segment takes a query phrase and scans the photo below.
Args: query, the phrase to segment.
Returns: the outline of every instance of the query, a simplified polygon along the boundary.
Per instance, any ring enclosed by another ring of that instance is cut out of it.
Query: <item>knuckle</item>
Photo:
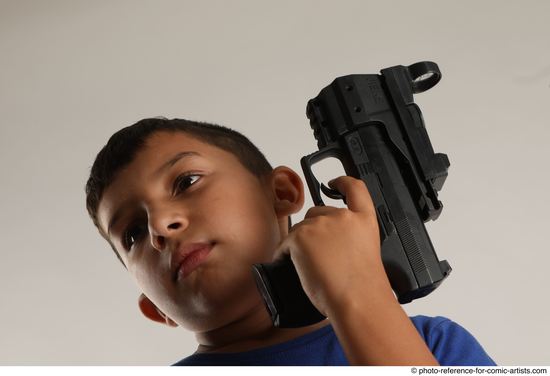
[[[314,227],[310,224],[305,224],[301,226],[294,232],[294,239],[298,246],[301,246],[314,236],[314,231],[315,231]]]
[[[334,211],[334,215],[337,220],[341,220],[345,218],[346,217],[346,213],[347,209],[343,208],[338,208],[338,209]]]
[[[317,207],[312,207],[308,209],[305,215],[305,218],[307,218],[311,217],[315,215],[315,210],[316,212]]]
[[[353,187],[357,189],[362,188],[366,187],[365,186],[364,182],[360,179],[358,179],[354,178],[350,183]]]
[[[309,227],[309,231],[312,232],[313,232],[327,224],[327,217],[323,215],[319,216],[318,216],[311,219],[311,222]]]
[[[336,211],[336,215],[339,220],[347,220],[352,218],[353,214],[349,209],[345,208],[340,208]]]

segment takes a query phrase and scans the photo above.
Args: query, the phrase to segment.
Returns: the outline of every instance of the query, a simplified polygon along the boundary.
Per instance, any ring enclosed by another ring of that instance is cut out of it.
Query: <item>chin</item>
[[[224,299],[223,301],[209,302],[211,304],[202,304],[201,309],[196,309],[193,313],[189,312],[181,313],[177,319],[172,319],[180,326],[190,331],[198,333],[212,331],[244,320],[252,316],[265,316],[270,318],[260,294],[254,284],[252,292],[246,293],[241,290],[238,298],[228,299]]]
[[[200,273],[190,275],[191,279],[184,291],[177,292],[170,310],[173,314],[169,316],[182,327],[193,332],[205,332],[223,327],[242,320],[251,315],[251,311],[261,309],[268,315],[266,308],[254,280],[251,267],[242,265],[251,265],[254,260],[241,260],[237,263],[225,262],[225,268],[221,268],[219,263],[213,263],[205,268],[200,268],[194,272]]]

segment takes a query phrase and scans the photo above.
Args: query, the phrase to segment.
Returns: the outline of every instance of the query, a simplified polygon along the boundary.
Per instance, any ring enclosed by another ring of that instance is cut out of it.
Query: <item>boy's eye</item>
[[[132,225],[127,228],[124,232],[122,241],[124,248],[128,251],[130,251],[135,243],[140,241],[143,236],[145,235],[146,231],[145,226],[137,224],[136,225]]]
[[[174,183],[174,187],[173,188],[174,194],[177,194],[186,190],[187,189],[197,181],[200,179],[200,175],[192,174],[184,174],[177,177]]]

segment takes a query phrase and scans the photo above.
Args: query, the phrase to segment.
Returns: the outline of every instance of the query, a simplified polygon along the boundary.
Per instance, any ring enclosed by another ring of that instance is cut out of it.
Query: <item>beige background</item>
[[[337,76],[353,73],[377,73],[381,68],[425,60],[438,62],[444,77],[437,87],[417,96],[434,148],[450,157],[449,177],[440,196],[445,208],[439,220],[428,224],[428,230],[440,258],[449,260],[455,271],[433,295],[405,307],[409,314],[446,315],[469,329],[500,365],[549,364],[550,328],[548,294],[550,183],[549,161],[550,55],[550,2],[474,1],[451,2],[433,1],[397,2],[361,1],[66,1],[0,1],[0,226],[2,247],[0,269],[0,364],[143,365],[167,365],[194,351],[194,335],[183,330],[164,328],[142,318],[135,301],[139,293],[106,244],[97,234],[85,212],[83,187],[96,153],[113,132],[144,117],[161,115],[216,122],[236,128],[255,141],[275,165],[284,164],[299,170],[299,158],[317,149],[304,112],[306,101]]]

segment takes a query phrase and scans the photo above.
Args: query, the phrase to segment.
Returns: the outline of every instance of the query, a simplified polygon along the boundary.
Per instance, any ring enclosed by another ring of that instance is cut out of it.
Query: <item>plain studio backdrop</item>
[[[237,129],[252,139],[275,165],[288,165],[300,173],[299,158],[318,150],[305,113],[305,103],[336,77],[353,73],[374,74],[387,67],[431,60],[438,64],[444,77],[436,87],[414,97],[420,107],[435,151],[448,154],[451,164],[447,180],[439,196],[445,208],[437,221],[426,224],[439,258],[449,260],[454,272],[432,295],[404,306],[408,314],[442,315],[453,319],[471,331],[499,365],[549,365],[550,307],[548,302],[550,154],[548,146],[550,139],[550,3],[546,1],[514,2],[492,1],[439,2],[317,1],[66,1],[0,1],[0,226],[2,244],[0,268],[0,365],[167,365],[196,351],[193,333],[156,324],[143,318],[137,307],[138,290],[104,240],[100,238],[85,210],[84,185],[96,154],[112,133],[145,117],[163,116],[215,122]],[[341,171],[329,163],[322,174],[337,176]],[[295,222],[302,220],[305,210],[293,217]]]

